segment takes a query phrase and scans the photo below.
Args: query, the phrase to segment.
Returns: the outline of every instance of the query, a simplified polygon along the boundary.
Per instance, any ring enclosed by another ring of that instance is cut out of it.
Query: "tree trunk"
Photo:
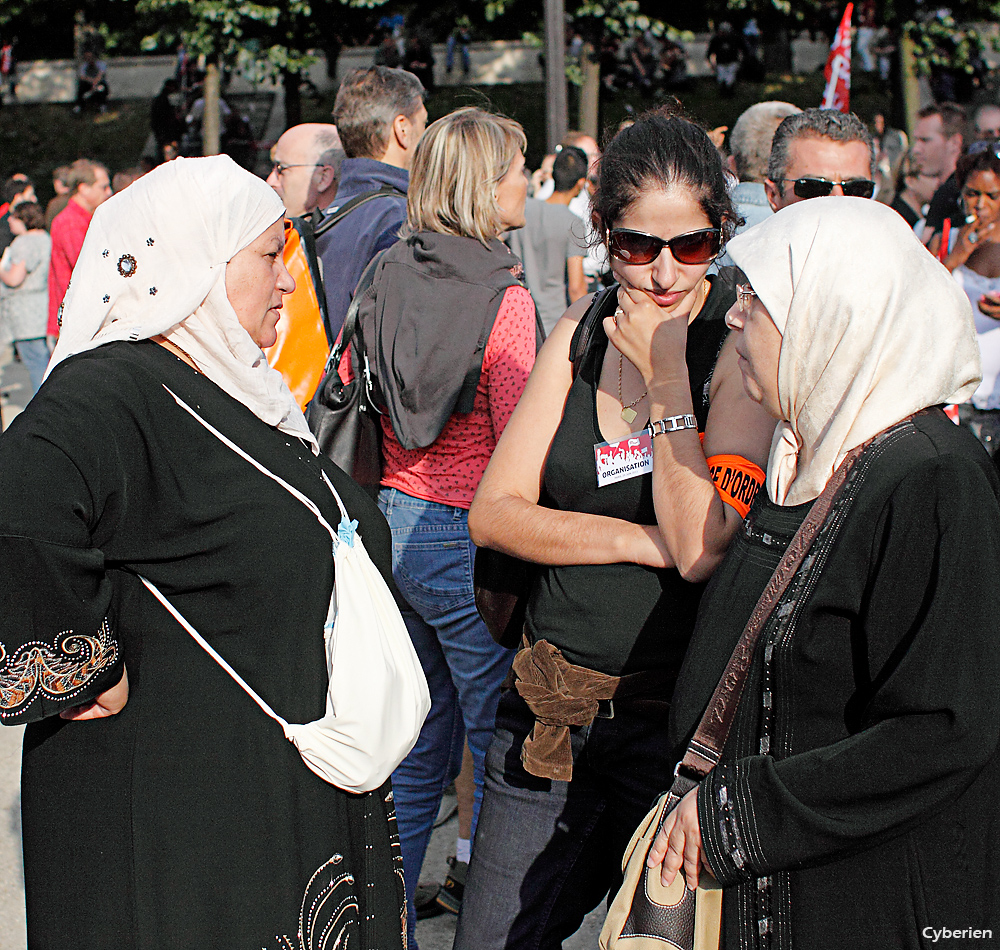
[[[596,51],[590,42],[584,44],[581,56],[581,66],[583,77],[583,83],[580,92],[580,129],[595,140],[599,142],[599,106],[600,84],[600,64]]]
[[[220,96],[220,79],[218,66],[215,62],[211,62],[207,65],[203,88],[204,102],[204,111],[202,121],[202,153],[206,156],[220,154],[220,141],[221,137],[219,100]]]
[[[765,68],[768,73],[781,75],[791,73],[792,65],[791,36],[787,28],[782,28],[772,33],[767,34],[763,46],[763,56]]]
[[[917,119],[917,113],[920,107],[920,89],[914,60],[913,49],[914,45],[912,40],[904,34],[901,38],[899,46],[899,52],[905,120],[905,129],[912,142]]]
[[[547,151],[551,153],[566,134],[568,127],[568,115],[565,64],[565,13],[563,0],[545,0],[546,63],[545,61],[546,87]]]
[[[301,78],[300,74],[287,71],[282,71],[282,82],[284,90],[285,112],[285,130],[301,123],[301,99],[300,86]]]

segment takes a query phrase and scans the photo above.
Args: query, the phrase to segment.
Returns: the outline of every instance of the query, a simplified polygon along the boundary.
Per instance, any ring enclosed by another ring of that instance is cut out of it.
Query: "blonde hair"
[[[518,151],[523,154],[526,148],[526,137],[520,124],[508,118],[492,114],[475,107],[467,107],[455,111],[431,124],[418,144],[414,155],[408,188],[407,233],[430,231],[474,238],[486,245],[503,230],[501,211],[496,199],[496,187],[509,170]]]

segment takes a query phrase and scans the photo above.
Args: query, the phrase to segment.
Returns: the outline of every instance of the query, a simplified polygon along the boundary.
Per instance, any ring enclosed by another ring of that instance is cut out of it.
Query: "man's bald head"
[[[986,104],[977,109],[974,118],[975,135],[978,140],[987,141],[994,141],[1000,139],[1000,105]]]
[[[324,209],[332,202],[336,194],[340,164],[345,156],[335,124],[305,123],[290,127],[278,140],[271,152],[273,166],[267,181],[281,198],[289,216],[298,216],[309,213],[317,208]]]

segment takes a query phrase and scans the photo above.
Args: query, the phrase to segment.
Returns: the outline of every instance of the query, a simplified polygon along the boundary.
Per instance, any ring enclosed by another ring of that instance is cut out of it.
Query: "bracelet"
[[[650,427],[654,437],[661,434],[689,429],[697,429],[698,427],[695,416],[691,414],[682,414],[668,417],[651,422]]]

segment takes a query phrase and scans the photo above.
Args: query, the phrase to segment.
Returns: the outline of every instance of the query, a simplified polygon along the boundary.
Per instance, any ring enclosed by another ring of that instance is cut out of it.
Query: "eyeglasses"
[[[273,172],[280,177],[286,171],[291,168],[305,167],[309,167],[313,168],[322,167],[319,163],[307,164],[286,164],[278,162],[272,162],[272,168]]]
[[[753,301],[758,296],[749,284],[740,284],[736,286],[736,303],[741,315],[748,315],[753,305]]]
[[[868,179],[854,179],[839,181],[832,181],[819,177],[804,177],[796,179],[781,179],[785,182],[792,181],[794,194],[799,198],[806,199],[829,196],[835,186],[840,186],[845,196],[864,198],[872,198],[875,188],[875,182]]]
[[[651,263],[656,259],[665,247],[669,248],[674,258],[678,263],[690,265],[708,263],[718,256],[722,243],[721,230],[715,228],[698,230],[678,235],[668,240],[636,230],[618,228],[608,231],[608,247],[611,254],[624,263],[643,265]]]

